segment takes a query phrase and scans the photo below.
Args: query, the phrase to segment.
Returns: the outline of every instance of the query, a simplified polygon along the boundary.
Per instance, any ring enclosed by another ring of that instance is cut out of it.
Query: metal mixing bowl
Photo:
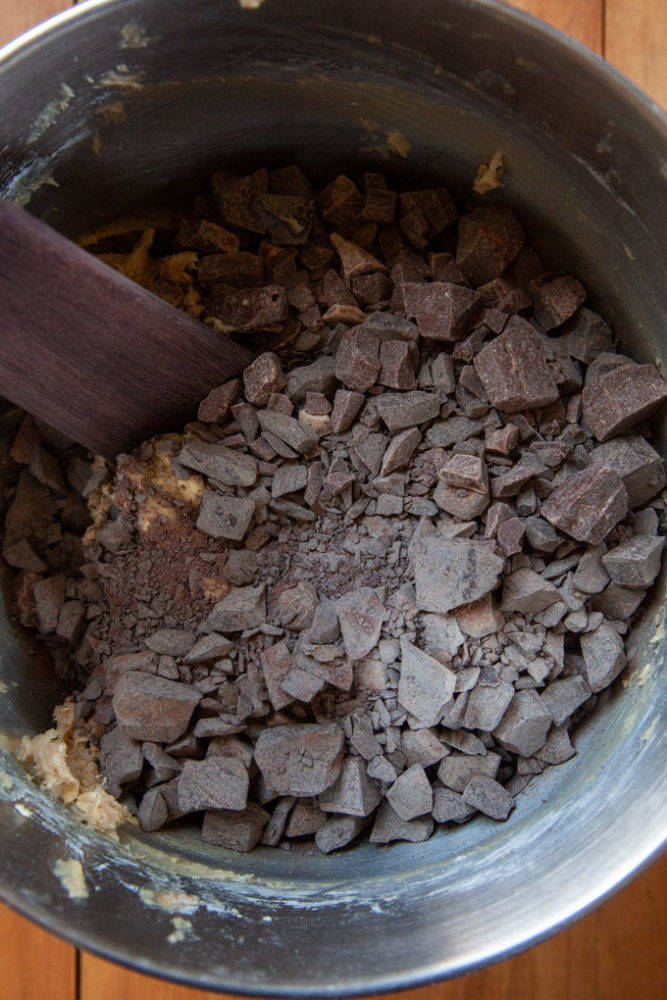
[[[348,0],[269,0],[258,10],[243,10],[234,0],[104,0],[80,5],[5,49],[0,58],[1,153],[0,190],[68,234],[78,233],[131,207],[187,196],[203,185],[210,170],[297,161],[317,177],[374,166],[402,184],[439,179],[469,198],[476,167],[500,147],[508,165],[500,200],[516,206],[533,242],[551,265],[579,275],[631,354],[644,361],[666,362],[664,251],[666,215],[667,133],[659,109],[588,51],[532,20],[489,2],[430,0],[359,2]],[[503,826],[481,818],[418,845],[364,846],[328,858],[262,848],[247,857],[205,846],[188,830],[147,836],[131,831],[117,844],[86,830],[32,785],[6,752],[1,765],[14,782],[0,781],[0,894],[12,907],[85,948],[153,973],[214,989],[289,996],[340,995],[416,986],[506,957],[554,932],[617,889],[659,852],[666,830],[663,581],[633,636],[634,663],[577,736],[578,757],[533,781]],[[0,702],[0,728],[8,749],[16,736],[46,728],[58,693],[47,663],[26,648],[4,618],[0,631],[0,673],[7,688]],[[91,892],[87,900],[71,900],[52,871],[57,859],[80,857]],[[6,440],[14,417],[8,412],[3,425]]]

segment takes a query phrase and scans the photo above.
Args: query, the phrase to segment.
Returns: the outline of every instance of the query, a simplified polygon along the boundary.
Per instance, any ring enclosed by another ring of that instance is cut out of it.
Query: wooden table
[[[403,993],[404,1000],[667,1000],[667,856],[613,899],[574,926],[528,952],[482,972],[428,988]],[[76,950],[0,906],[0,1000],[212,1000],[215,994],[180,987],[134,973]],[[552,23],[602,54],[667,108],[667,0],[514,0],[514,5]],[[66,0],[0,0],[0,44],[70,4]]]

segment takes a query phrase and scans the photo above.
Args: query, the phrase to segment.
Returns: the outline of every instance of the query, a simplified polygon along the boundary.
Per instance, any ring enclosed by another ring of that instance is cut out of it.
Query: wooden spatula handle
[[[156,433],[178,428],[195,415],[198,402],[212,387],[238,375],[253,357],[247,350],[183,313],[111,269],[20,208],[0,198],[0,393],[91,449],[110,457],[127,450]]]

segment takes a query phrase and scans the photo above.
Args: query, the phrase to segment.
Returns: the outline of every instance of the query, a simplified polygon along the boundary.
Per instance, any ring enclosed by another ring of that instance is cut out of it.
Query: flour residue
[[[498,149],[490,159],[488,164],[482,163],[479,167],[473,185],[474,190],[478,195],[483,195],[502,186],[502,179],[504,168],[503,153]]]
[[[65,83],[61,83],[57,96],[47,103],[43,110],[34,121],[27,140],[28,145],[34,143],[47,129],[51,127],[62,113],[66,111],[75,96],[75,92]]]
[[[75,703],[71,699],[54,710],[55,727],[32,738],[23,737],[18,752],[18,758],[39,780],[44,790],[73,808],[79,819],[95,830],[108,833],[117,838],[116,830],[123,822],[135,822],[128,810],[106,791],[97,766],[97,754],[75,716]]]
[[[145,905],[173,913],[183,913],[190,914],[195,912],[202,903],[201,897],[175,889],[158,890],[143,888],[139,890],[139,897]]]
[[[125,63],[117,65],[114,69],[109,70],[101,75],[96,85],[98,88],[105,87],[112,87],[138,90],[142,89],[145,73],[141,71],[133,73]]]
[[[147,35],[144,28],[135,22],[129,22],[120,29],[120,49],[140,49],[145,48],[149,45],[151,40]]]
[[[395,153],[406,159],[411,149],[411,144],[407,138],[398,130],[391,130],[386,133],[387,146],[391,152]]]
[[[177,916],[170,919],[174,929],[167,937],[168,943],[173,944],[180,943],[185,940],[192,930],[193,925],[191,921],[181,917]]]
[[[89,895],[89,891],[85,878],[81,862],[77,859],[73,858],[67,859],[60,859],[56,861],[53,867],[54,873],[67,893],[70,899],[77,900],[87,899]]]

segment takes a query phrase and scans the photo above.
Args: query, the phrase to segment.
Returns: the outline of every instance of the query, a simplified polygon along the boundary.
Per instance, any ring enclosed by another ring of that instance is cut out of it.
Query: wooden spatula
[[[252,359],[250,352],[130,281],[15,205],[0,198],[0,394],[91,449],[109,457],[128,450],[153,434],[179,428],[196,414],[197,403],[215,386],[238,375]]]

